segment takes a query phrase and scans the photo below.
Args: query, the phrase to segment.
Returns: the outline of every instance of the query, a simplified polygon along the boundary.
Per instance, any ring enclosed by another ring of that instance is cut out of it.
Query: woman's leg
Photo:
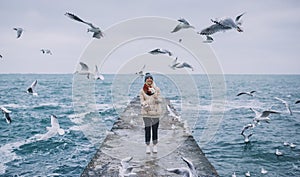
[[[154,145],[156,145],[158,142],[158,134],[159,120],[158,118],[152,118],[152,140]]]
[[[151,118],[143,117],[145,128],[145,142],[148,146],[150,144],[151,134]]]

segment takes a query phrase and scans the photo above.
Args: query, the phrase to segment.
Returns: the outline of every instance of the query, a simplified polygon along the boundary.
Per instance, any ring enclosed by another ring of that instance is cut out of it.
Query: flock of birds
[[[47,127],[45,128],[49,131],[47,133],[42,136],[37,140],[40,140],[45,139],[53,136],[57,134],[62,135],[66,132],[62,129],[61,129],[59,124],[57,116],[56,117],[53,113],[51,116],[50,114],[51,123],[51,127]],[[10,115],[10,113],[12,113],[13,112],[9,110],[3,106],[1,107],[0,108],[8,125],[12,123],[12,119]],[[37,93],[35,88],[38,82],[36,79],[27,89],[26,92],[27,93],[33,96],[38,96],[38,93]]]
[[[249,109],[255,113],[255,114],[254,118],[253,118],[251,123],[249,123],[244,126],[243,126],[242,130],[240,134],[244,137],[244,141],[245,143],[249,143],[250,142],[250,138],[253,134],[253,129],[259,125],[263,122],[266,123],[270,123],[271,119],[269,117],[270,115],[275,114],[281,114],[284,112],[272,110],[270,109],[274,106],[271,106],[271,108],[267,110],[264,110],[260,112],[253,108],[251,108]],[[293,113],[288,102],[280,98],[276,97],[273,98],[279,101],[283,104],[284,104],[286,111],[288,115],[293,115]],[[236,95],[237,96],[246,95],[252,97],[255,95],[253,94],[257,91],[251,91],[249,92],[241,92]],[[283,142],[283,145],[286,146],[290,146],[290,148],[294,148],[297,146],[293,143],[285,142]],[[277,156],[282,156],[283,154],[284,153],[278,150],[280,149],[276,149],[274,154]],[[261,168],[261,174],[265,174],[269,172],[263,168]],[[245,173],[245,176],[249,177],[251,176],[250,171],[249,171]],[[300,102],[300,100],[296,100],[294,104],[299,104]],[[236,173],[234,172],[232,175],[232,177],[236,177]],[[246,135],[246,131],[250,131],[251,129],[251,132],[247,134]]]

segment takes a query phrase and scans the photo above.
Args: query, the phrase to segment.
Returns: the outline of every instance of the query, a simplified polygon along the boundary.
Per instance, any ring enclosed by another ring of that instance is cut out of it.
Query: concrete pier
[[[181,157],[185,158],[192,162],[199,177],[213,177],[218,175],[215,169],[207,159],[193,137],[182,121],[179,121],[168,115],[166,105],[170,105],[172,107],[167,99],[163,101],[163,106],[166,110],[164,116],[160,119],[159,134],[158,153],[145,154],[146,146],[144,142],[144,126],[142,117],[140,115],[140,101],[138,97],[135,97],[130,103],[116,122],[96,153],[81,175],[83,177],[91,176],[104,177],[134,176],[143,177],[174,177],[181,176],[166,170],[172,168],[188,167]],[[128,157],[133,157],[129,164],[132,168],[132,174],[119,174],[121,165],[121,160]]]

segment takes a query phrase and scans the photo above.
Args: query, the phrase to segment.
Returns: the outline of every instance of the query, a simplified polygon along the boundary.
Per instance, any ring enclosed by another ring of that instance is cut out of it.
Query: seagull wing
[[[300,103],[300,100],[298,100],[294,103],[296,104]]]
[[[37,85],[37,80],[35,80],[31,85],[30,87],[33,88]]]
[[[236,23],[240,23],[240,19],[245,13],[245,12],[241,14],[236,17],[235,20]]]
[[[279,112],[273,111],[263,111],[261,115],[261,117],[266,117],[270,115],[271,114],[281,114]]]
[[[199,33],[202,35],[210,35],[215,33],[221,31],[228,29],[228,28],[223,26],[219,24],[214,24],[204,29]]]
[[[11,111],[10,111],[4,107],[2,107],[0,108],[3,112],[7,113],[11,113]]]
[[[9,113],[5,113],[7,112],[3,113],[5,114],[5,117],[8,124],[11,123],[12,120],[11,119]]]
[[[171,168],[167,169],[167,171],[180,175],[182,175],[186,177],[189,177],[190,175],[189,169],[188,169],[184,167],[182,168]]]
[[[182,27],[182,24],[181,23],[177,25],[171,32],[172,33],[179,31]]]
[[[235,96],[239,96],[247,93],[245,93],[245,92],[241,92],[239,93]]]
[[[81,65],[81,70],[84,71],[88,71],[89,69],[89,67],[87,66],[88,65],[82,62],[78,63]]]
[[[60,129],[60,127],[57,117],[54,115],[49,116],[51,117],[51,124],[52,128],[56,129]]]
[[[186,25],[190,25],[188,21],[183,18],[179,18],[181,19],[178,19],[178,21]]]
[[[184,162],[186,162],[186,163],[191,171],[195,171],[195,168],[192,162],[187,159],[183,157],[181,157]]]
[[[127,157],[123,159],[122,158],[121,163],[122,167],[125,169],[129,167],[129,162],[134,158],[132,157]]]
[[[28,93],[33,93],[34,91],[34,89],[37,84],[37,80],[35,80],[27,90]]]
[[[71,13],[67,13],[69,12],[65,13],[66,16],[76,21],[84,23],[90,25],[90,23],[86,22],[77,16]]]
[[[156,54],[160,53],[160,49],[156,48],[158,49],[155,49],[149,52],[151,54]]]
[[[287,101],[284,100],[277,97],[273,97],[276,99],[280,101],[284,104],[285,104],[286,108],[288,111],[291,116],[292,114],[292,112],[289,105]]]
[[[256,115],[257,117],[260,113],[258,111],[252,108],[249,109],[252,110]]]
[[[21,28],[14,28],[12,29],[16,30],[17,34],[17,38],[18,38],[22,35],[23,29]]]

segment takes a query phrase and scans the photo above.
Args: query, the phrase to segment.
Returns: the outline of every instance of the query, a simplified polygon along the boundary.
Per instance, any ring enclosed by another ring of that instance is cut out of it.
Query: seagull
[[[282,156],[284,154],[281,152],[277,149],[276,148],[275,154],[278,156]]]
[[[27,90],[27,93],[32,94],[34,96],[38,96],[38,95],[34,90],[37,84],[37,80],[35,80]]]
[[[251,176],[250,171],[246,172],[245,175],[246,177],[250,177]]]
[[[66,12],[65,15],[70,18],[76,21],[81,22],[90,26],[90,28],[88,28],[87,32],[93,32],[93,36],[92,37],[99,39],[104,36],[103,35],[103,34],[99,27],[94,26],[92,23],[88,22],[87,22],[83,20],[77,16],[71,13]]]
[[[233,171],[232,177],[236,177],[236,173],[234,172]]]
[[[283,145],[285,146],[289,146],[289,143],[288,142],[284,142]]]
[[[164,54],[168,54],[170,56],[174,55],[171,53],[173,52],[168,51],[170,50],[164,49],[156,48],[158,49],[154,49],[149,52],[149,53],[153,55]]]
[[[290,115],[294,115],[293,114],[287,101],[284,100],[277,97],[274,98],[280,101],[284,104],[285,104],[285,106]]]
[[[167,105],[167,109],[169,113],[168,115],[174,118],[179,121],[181,120],[180,116],[176,115],[176,113],[171,109],[169,105]]]
[[[191,162],[187,159],[183,157],[181,157],[183,161],[187,163],[188,167],[189,168],[184,167],[178,168],[173,168],[167,169],[167,171],[172,172],[176,174],[183,175],[183,177],[198,177],[197,173],[194,166],[192,162]]]
[[[48,54],[52,55],[52,54],[51,50],[47,49],[41,49],[40,51],[44,54]]]
[[[183,62],[178,64],[174,67],[177,68],[186,68],[184,67],[189,68],[193,71],[194,71],[193,67],[191,66],[193,65],[191,65],[186,62]]]
[[[121,160],[121,166],[119,166],[119,176],[122,177],[134,175],[136,175],[136,173],[133,173],[132,170],[134,167],[135,166],[130,166],[129,163],[133,158],[134,157],[127,157]]]
[[[298,100],[294,103],[296,104],[300,103],[300,100]]]
[[[143,66],[140,71],[136,72],[135,74],[136,74],[142,77],[146,74],[144,74],[144,70],[146,66],[147,65],[143,65]]]
[[[243,131],[241,134],[244,138],[244,142],[247,143],[251,140],[249,138],[254,134],[252,133],[248,134],[250,135],[245,135]]]
[[[178,61],[177,63],[178,57],[176,57],[169,66],[171,68],[175,70],[175,69],[178,64],[180,64]]]
[[[288,145],[292,148],[295,148],[297,146],[293,143],[291,143]]]
[[[268,123],[269,123],[270,119],[268,116],[271,114],[281,114],[278,112],[269,110],[265,111],[264,111],[261,113],[252,108],[249,108],[254,112],[255,112],[256,115],[253,120],[256,124],[257,123],[260,121],[264,121]]]
[[[75,74],[77,73],[78,74],[83,75],[87,75],[88,80],[90,77],[89,77],[91,73],[89,70],[89,69],[88,65],[82,62],[79,63],[81,67],[81,70],[80,71],[76,71]]]
[[[173,30],[173,31],[170,32],[172,33],[176,32],[182,29],[193,28],[194,28],[194,27],[190,25],[188,21],[183,18],[181,18],[176,21],[179,21],[179,23]]]
[[[20,38],[24,30],[22,30],[24,29],[19,27],[17,28],[13,28],[13,31],[14,29],[17,33],[17,38]]]
[[[245,13],[241,13],[243,14],[237,16],[235,19],[235,21],[233,21],[233,19],[228,17],[224,17],[218,20],[219,19],[213,20],[211,18],[211,20],[214,24],[204,29],[200,32],[197,34],[204,35],[211,37],[208,35],[211,35],[217,32],[224,31],[232,29],[236,29],[239,32],[243,32],[243,30],[239,27],[243,24],[242,23],[240,19]]]
[[[12,121],[10,115],[8,114],[12,112],[8,110],[4,107],[1,107],[2,112],[4,115],[6,119],[6,121],[9,125],[11,122]]]
[[[104,76],[101,74],[100,73],[98,69],[97,65],[95,65],[95,77],[94,75],[95,80],[104,80]]]
[[[263,168],[261,168],[261,173],[263,174],[267,174],[269,172]]]
[[[245,94],[250,96],[254,96],[253,93],[257,92],[255,91],[251,91],[249,92],[241,92],[236,95],[237,96],[239,96]]]
[[[45,128],[49,131],[48,132],[42,135],[38,140],[45,140],[50,138],[54,136],[58,133],[59,135],[63,135],[65,134],[65,130],[60,128],[60,126],[58,120],[56,116],[52,114],[50,117],[51,119],[51,127],[47,127]]]

